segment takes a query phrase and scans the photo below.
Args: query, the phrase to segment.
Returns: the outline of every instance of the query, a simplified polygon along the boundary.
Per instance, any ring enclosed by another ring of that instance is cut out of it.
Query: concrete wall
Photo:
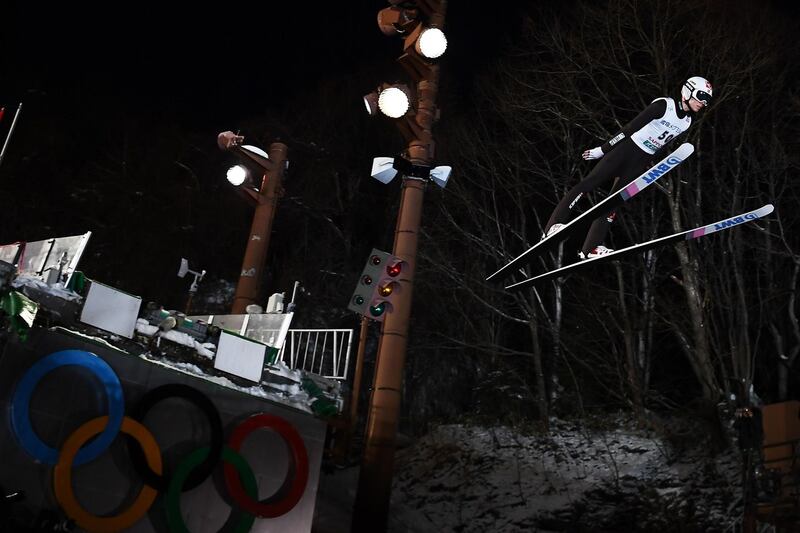
[[[220,414],[227,437],[233,427],[252,414],[267,413],[281,417],[290,423],[302,436],[308,456],[309,476],[305,492],[295,507],[281,517],[257,519],[251,531],[308,532],[311,528],[326,427],[325,423],[305,413],[154,364],[64,330],[36,329],[26,343],[9,342],[0,360],[0,484],[8,490],[25,490],[27,501],[16,509],[34,516],[41,509],[58,509],[53,489],[53,467],[34,461],[21,447],[10,426],[9,405],[19,379],[36,361],[57,351],[69,349],[93,352],[108,363],[122,382],[127,412],[146,392],[163,384],[178,383],[190,385],[209,397]],[[92,418],[107,414],[107,401],[99,381],[88,369],[67,365],[45,375],[34,391],[30,403],[30,419],[35,433],[50,447],[59,448],[74,430]],[[72,486],[77,499],[86,510],[97,515],[117,514],[125,509],[141,490],[142,482],[131,466],[124,438],[117,436],[110,448],[93,461],[72,469]],[[168,474],[191,451],[208,444],[209,431],[205,416],[195,407],[183,399],[168,399],[157,404],[145,418],[145,425],[157,439]],[[265,499],[276,492],[287,477],[291,479],[289,450],[282,437],[273,431],[259,429],[245,440],[241,452],[256,475],[260,499]],[[231,508],[220,466],[213,476],[196,488],[182,494],[181,505],[186,526],[193,532],[218,531],[226,521]],[[168,531],[163,503],[164,495],[160,493],[148,513],[129,530],[139,532]]]

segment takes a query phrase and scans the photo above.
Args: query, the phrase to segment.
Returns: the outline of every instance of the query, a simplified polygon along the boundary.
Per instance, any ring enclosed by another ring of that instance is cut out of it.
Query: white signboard
[[[132,338],[141,303],[141,297],[131,295],[92,280],[82,311],[80,320],[87,324],[128,338]]]
[[[255,382],[260,382],[262,375],[267,346],[261,343],[235,335],[223,330],[220,337],[214,361],[214,368]]]

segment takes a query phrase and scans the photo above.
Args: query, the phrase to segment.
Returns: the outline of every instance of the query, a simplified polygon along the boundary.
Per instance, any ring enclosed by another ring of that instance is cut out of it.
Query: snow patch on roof
[[[204,372],[201,368],[194,364],[178,362],[165,362],[154,358],[148,354],[138,356],[151,363],[162,366],[212,382],[230,389],[236,390],[252,396],[260,397],[310,413],[314,412],[310,409],[311,399],[308,394],[297,385],[291,386],[272,384],[260,384],[247,387],[239,385],[225,377],[210,375]]]

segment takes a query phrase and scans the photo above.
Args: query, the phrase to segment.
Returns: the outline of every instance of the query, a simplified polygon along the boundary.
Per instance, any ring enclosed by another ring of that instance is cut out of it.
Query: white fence
[[[329,379],[343,380],[347,379],[353,336],[353,329],[289,329],[293,313],[264,313],[262,314],[211,315],[187,317],[193,320],[201,320],[208,324],[213,324],[270,346],[281,346],[278,358],[291,369],[301,369]]]
[[[348,374],[349,362],[352,347],[353,329],[289,329],[278,357],[289,367],[293,369],[299,369],[328,378],[340,380],[345,380]]]

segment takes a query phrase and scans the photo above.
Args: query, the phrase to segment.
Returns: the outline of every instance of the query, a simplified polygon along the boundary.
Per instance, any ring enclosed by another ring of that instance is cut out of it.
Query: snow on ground
[[[389,531],[393,533],[440,532],[530,532],[567,531],[572,532],[661,531],[706,532],[727,530],[736,518],[739,477],[738,451],[735,446],[712,458],[699,434],[693,449],[680,455],[661,439],[636,430],[590,431],[577,424],[554,421],[550,436],[520,434],[507,427],[486,428],[460,425],[440,426],[411,446],[397,452]]]

